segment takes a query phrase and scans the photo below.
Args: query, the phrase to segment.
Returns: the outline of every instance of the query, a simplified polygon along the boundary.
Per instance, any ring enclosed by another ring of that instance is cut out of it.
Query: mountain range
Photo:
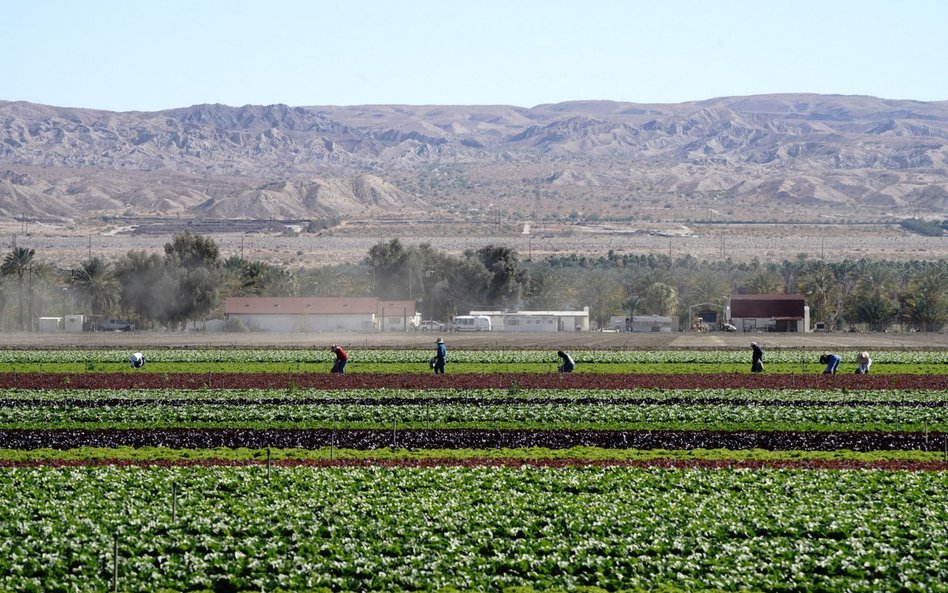
[[[944,216],[948,209],[948,101],[926,102],[855,96],[787,94],[721,98],[676,104],[641,104],[604,101],[577,101],[532,107],[379,105],[295,107],[202,105],[154,112],[115,112],[0,101],[0,218],[67,221],[105,216],[280,219],[417,217],[476,218],[490,212],[523,218],[576,217],[689,219],[718,214],[741,220],[771,220],[775,218],[861,220],[886,216]]]

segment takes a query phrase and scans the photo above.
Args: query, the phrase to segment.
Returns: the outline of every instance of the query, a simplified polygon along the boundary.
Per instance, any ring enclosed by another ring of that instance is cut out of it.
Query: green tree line
[[[598,258],[573,254],[525,261],[511,248],[494,244],[453,257],[426,244],[406,245],[398,238],[373,245],[362,262],[296,270],[234,256],[223,259],[213,239],[187,232],[174,236],[161,253],[131,251],[114,262],[92,257],[72,269],[61,270],[39,260],[33,248],[15,247],[4,256],[0,272],[0,325],[4,331],[32,331],[38,317],[83,314],[99,319],[119,317],[135,322],[140,328],[176,328],[222,315],[223,300],[230,296],[375,296],[384,300],[414,300],[424,318],[442,320],[473,310],[576,310],[588,306],[593,323],[603,327],[613,315],[649,314],[675,317],[685,322],[692,307],[701,304],[721,308],[732,294],[802,294],[811,311],[811,319],[837,329],[858,324],[879,331],[896,324],[907,330],[941,331],[948,322],[948,261],[847,260],[832,262],[802,258],[777,262],[708,261],[686,256],[616,254],[612,251]]]

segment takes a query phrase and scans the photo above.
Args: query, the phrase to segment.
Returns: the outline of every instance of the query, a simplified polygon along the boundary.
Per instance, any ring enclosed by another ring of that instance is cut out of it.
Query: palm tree
[[[800,275],[797,283],[800,291],[805,296],[805,300],[812,310],[812,319],[827,322],[829,327],[834,328],[839,311],[838,307],[840,291],[840,284],[830,267],[821,262],[806,268]]]
[[[897,277],[892,268],[881,262],[875,262],[865,266],[860,266],[856,271],[856,279],[855,288],[858,293],[864,295],[869,295],[877,297],[882,296],[886,296],[894,291],[897,287]]]
[[[741,281],[741,287],[744,292],[748,294],[782,294],[784,289],[784,281],[777,273],[764,269],[757,269],[752,272]]]
[[[673,287],[661,282],[656,282],[647,288],[641,300],[641,305],[646,312],[653,315],[664,316],[673,316],[678,306],[678,298],[677,293]]]
[[[77,300],[89,307],[91,314],[96,315],[104,315],[118,302],[120,293],[119,285],[112,272],[108,263],[96,257],[81,263],[79,268],[72,269],[69,273],[68,282],[74,289]]]
[[[888,326],[897,311],[897,305],[891,297],[898,289],[898,279],[892,268],[882,262],[859,262],[853,272],[855,279],[854,295],[850,302],[850,312],[855,321],[862,322],[869,324],[871,329],[881,330]]]
[[[293,273],[283,267],[275,266],[268,266],[265,270],[263,276],[258,279],[257,285],[261,296],[274,296],[283,297],[296,296],[297,292],[297,281]]]
[[[716,303],[725,299],[730,293],[730,283],[726,275],[717,270],[709,269],[704,269],[693,275],[690,281],[687,297],[687,301],[693,304],[704,303]]]
[[[19,314],[20,330],[25,329],[24,312],[23,277],[30,269],[35,253],[34,249],[22,247],[14,247],[12,251],[5,256],[2,266],[0,266],[0,275],[5,276],[16,276],[17,280],[17,286],[19,297]]]
[[[919,276],[913,279],[909,287],[900,297],[903,320],[920,326],[921,331],[939,331],[948,321],[948,264],[942,263],[924,272]]]

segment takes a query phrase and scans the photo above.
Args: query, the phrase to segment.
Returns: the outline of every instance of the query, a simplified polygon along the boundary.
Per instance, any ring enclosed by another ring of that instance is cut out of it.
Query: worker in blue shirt
[[[433,363],[434,374],[444,374],[447,354],[446,353],[446,346],[442,338],[439,337],[436,341],[436,352]]]
[[[840,355],[828,353],[820,356],[820,363],[827,365],[825,371],[824,369],[823,374],[836,374],[841,359]]]

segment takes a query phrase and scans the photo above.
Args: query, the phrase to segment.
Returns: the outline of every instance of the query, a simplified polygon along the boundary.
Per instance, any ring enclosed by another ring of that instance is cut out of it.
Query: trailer
[[[456,332],[481,331],[492,331],[491,318],[481,315],[476,316],[472,315],[461,315],[452,317],[451,330]]]

